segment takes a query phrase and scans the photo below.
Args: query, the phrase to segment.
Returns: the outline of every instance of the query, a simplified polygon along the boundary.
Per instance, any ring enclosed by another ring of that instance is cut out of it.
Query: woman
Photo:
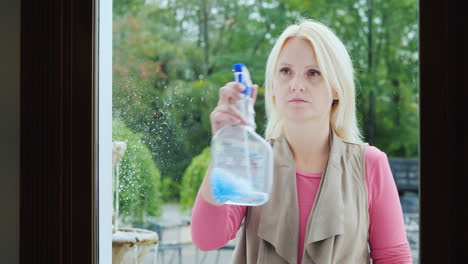
[[[344,45],[327,26],[312,20],[304,20],[286,28],[276,42],[267,60],[265,91],[267,122],[265,137],[273,145],[274,161],[274,182],[270,200],[264,205],[253,207],[219,204],[214,201],[210,189],[210,166],[201,186],[193,209],[192,222],[192,240],[200,250],[215,250],[238,236],[232,263],[354,263],[370,263],[371,258],[375,264],[392,263],[412,263],[411,254],[406,236],[398,194],[385,153],[372,146],[362,142],[356,118],[355,91],[352,62]],[[241,84],[229,83],[221,88],[218,105],[210,116],[213,135],[226,124],[247,124],[232,103],[240,98]]]

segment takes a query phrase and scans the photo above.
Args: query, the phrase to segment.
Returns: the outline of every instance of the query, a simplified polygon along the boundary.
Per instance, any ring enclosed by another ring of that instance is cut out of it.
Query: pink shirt
[[[411,253],[406,235],[401,206],[396,186],[390,168],[386,154],[375,147],[371,146],[366,148],[365,160],[366,183],[368,188],[369,214],[370,218],[369,235],[370,256],[375,264],[408,263],[412,263]],[[247,206],[227,205],[217,206],[207,203],[199,193],[192,210],[191,230],[193,243],[202,251],[214,250],[221,247],[231,240],[235,238],[246,212]],[[317,172],[313,174],[296,171],[299,214],[299,236],[298,263],[301,263],[307,223],[315,198],[322,174]]]
[[[299,234],[298,263],[300,263],[302,259],[303,255],[303,249],[308,219],[313,206],[314,201],[316,196],[322,175],[322,173],[307,173],[296,170],[296,176],[297,194],[299,213]]]

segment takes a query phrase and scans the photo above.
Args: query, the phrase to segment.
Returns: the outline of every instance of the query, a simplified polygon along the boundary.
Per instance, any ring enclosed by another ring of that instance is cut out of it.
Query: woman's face
[[[298,38],[290,38],[284,45],[278,59],[275,71],[273,88],[275,97],[275,103],[282,114],[288,121],[309,121],[315,119],[322,119],[325,117],[329,117],[332,103],[334,98],[337,99],[335,92],[335,98],[329,93],[318,65],[314,50],[310,43],[306,40]]]

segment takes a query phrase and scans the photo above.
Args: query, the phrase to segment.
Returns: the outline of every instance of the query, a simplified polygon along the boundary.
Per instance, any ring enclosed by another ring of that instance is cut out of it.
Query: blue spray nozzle
[[[249,96],[251,95],[251,87],[252,83],[250,77],[250,75],[246,67],[243,63],[237,63],[233,65],[233,69],[235,77],[235,81],[238,82],[242,83],[245,87],[246,89],[243,90],[242,93]]]
[[[233,71],[236,72],[242,72],[244,67],[246,66],[242,63],[237,63],[233,65]]]

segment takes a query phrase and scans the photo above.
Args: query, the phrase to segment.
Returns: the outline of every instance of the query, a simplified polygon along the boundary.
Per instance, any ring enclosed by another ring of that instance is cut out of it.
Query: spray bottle
[[[210,184],[212,193],[215,200],[219,203],[252,206],[257,206],[266,203],[269,199],[273,178],[273,152],[269,143],[254,131],[256,127],[254,116],[255,115],[253,104],[250,75],[245,65],[241,63],[236,63],[233,68],[235,80],[244,85],[243,98],[236,102],[236,106],[248,121],[248,125],[227,125],[219,130],[213,137],[211,141],[211,155],[213,167],[211,173],[211,180]]]

